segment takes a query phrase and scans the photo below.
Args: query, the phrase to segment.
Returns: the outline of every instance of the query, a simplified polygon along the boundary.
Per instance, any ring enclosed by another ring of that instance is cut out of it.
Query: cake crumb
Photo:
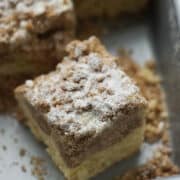
[[[45,161],[45,160],[39,157],[32,156],[31,159],[31,161],[30,162],[32,166],[33,166],[31,171],[32,175],[38,178],[38,180],[44,180],[44,176],[47,175],[47,170],[44,165]]]
[[[26,149],[22,148],[21,148],[19,152],[19,154],[22,158],[23,157],[26,155]]]
[[[26,86],[31,87],[33,87],[34,84],[32,80],[26,80],[25,82]]]
[[[27,170],[24,164],[23,166],[22,164],[21,168],[22,172],[27,172]]]

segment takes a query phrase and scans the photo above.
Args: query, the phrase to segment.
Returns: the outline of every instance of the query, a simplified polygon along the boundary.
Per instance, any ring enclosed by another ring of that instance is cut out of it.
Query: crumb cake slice
[[[146,7],[148,0],[97,0],[99,1],[95,0],[74,0],[75,7],[77,15],[80,19],[83,19],[93,17],[115,17],[121,14],[128,14],[137,13],[141,11]]]
[[[27,77],[31,78],[35,75],[46,72],[55,67],[59,58],[63,56],[65,45],[74,37],[75,25],[75,19],[74,15],[73,6],[71,0],[24,0],[1,0],[0,3],[0,80],[1,84],[0,91],[1,96],[6,96],[9,92],[13,95],[12,91],[18,83],[22,83]]]
[[[67,179],[72,180],[84,180],[96,175],[115,163],[135,153],[139,148],[143,140],[144,122],[144,117],[146,106],[146,101],[140,94],[139,89],[133,82],[116,64],[116,58],[112,57],[95,37],[91,37],[87,40],[83,41],[74,41],[67,45],[66,49],[67,53],[62,62],[58,64],[56,70],[46,75],[42,75],[33,80],[27,80],[25,84],[16,88],[15,93],[16,98],[27,120],[26,122],[36,137],[47,145],[47,149],[52,158]]]

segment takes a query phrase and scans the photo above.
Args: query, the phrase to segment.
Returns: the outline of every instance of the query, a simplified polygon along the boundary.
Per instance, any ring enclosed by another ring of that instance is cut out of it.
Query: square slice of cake
[[[0,91],[0,95],[4,97],[10,94],[13,94],[13,90],[18,84],[23,82],[27,77],[31,78],[37,74],[47,72],[55,67],[60,55],[60,57],[64,56],[64,52],[65,46],[74,37],[75,25],[75,18],[73,9],[73,5],[71,0],[24,0],[1,0],[0,3],[0,84],[1,82]]]
[[[138,88],[134,83],[116,64],[116,58],[110,55],[95,37],[91,37],[87,40],[83,41],[74,41],[67,45],[66,50],[68,55],[63,58],[62,62],[58,64],[56,70],[46,75],[42,75],[33,80],[27,80],[25,84],[16,88],[15,93],[16,98],[24,114],[27,119],[26,123],[30,128],[36,137],[47,145],[48,151],[54,161],[67,179],[72,180],[84,180],[96,175],[115,163],[135,153],[140,147],[143,140],[144,122],[144,117],[146,106],[146,101],[141,95]]]

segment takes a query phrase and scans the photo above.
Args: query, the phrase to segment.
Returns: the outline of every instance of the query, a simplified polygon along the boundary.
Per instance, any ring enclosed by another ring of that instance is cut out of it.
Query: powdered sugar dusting
[[[59,125],[68,133],[72,133],[79,135],[86,133],[98,133],[113,123],[113,120],[118,119],[117,114],[126,104],[133,103],[132,97],[139,95],[139,90],[127,75],[117,67],[115,63],[108,65],[103,61],[109,57],[93,52],[91,52],[85,55],[80,55],[74,59],[69,57],[65,57],[63,62],[58,64],[56,71],[53,72],[47,75],[43,75],[35,80],[31,88],[26,85],[27,91],[24,95],[28,98],[32,105],[41,110],[39,107],[50,107],[47,112],[42,111],[45,115],[50,123]]]

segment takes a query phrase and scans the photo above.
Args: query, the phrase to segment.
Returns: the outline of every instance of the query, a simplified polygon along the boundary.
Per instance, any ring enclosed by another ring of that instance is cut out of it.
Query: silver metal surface
[[[19,123],[13,118],[9,116],[1,115],[0,118],[0,180],[10,180],[14,179],[21,180],[33,180],[38,179],[31,175],[32,165],[30,164],[30,160],[32,156],[36,156],[41,157],[46,160],[44,166],[47,168],[48,174],[45,178],[47,180],[59,180],[63,179],[62,174],[57,169],[46,152],[44,146],[35,140],[28,128]],[[139,64],[143,64],[147,60],[154,58],[155,56],[152,46],[152,37],[151,30],[145,20],[142,22],[134,23],[125,27],[114,25],[109,29],[109,33],[102,37],[103,41],[109,50],[115,55],[117,48],[122,48],[131,49],[133,52],[133,57]],[[123,161],[107,170],[106,172],[101,174],[93,179],[110,179],[115,176],[120,174],[126,170],[133,167],[146,162],[152,155],[154,150],[157,148],[158,144],[152,145],[144,144],[141,149],[141,151],[131,158],[127,160]],[[19,154],[21,148],[27,149],[27,153],[23,158]],[[25,165],[27,169],[26,173],[21,170],[21,165]],[[7,150],[3,150],[3,146],[7,146]],[[2,129],[6,130],[2,133]]]
[[[180,176],[178,174],[177,176],[165,177],[159,177],[154,180],[180,180]]]
[[[180,5],[179,0],[160,0],[154,1],[155,13],[155,24],[154,24],[155,46],[158,61],[159,69],[160,73],[161,73],[164,80],[163,83],[166,92],[168,105],[170,114],[171,130],[171,135],[173,150],[173,159],[176,164],[180,166],[180,121],[179,122],[180,116],[180,11]]]

